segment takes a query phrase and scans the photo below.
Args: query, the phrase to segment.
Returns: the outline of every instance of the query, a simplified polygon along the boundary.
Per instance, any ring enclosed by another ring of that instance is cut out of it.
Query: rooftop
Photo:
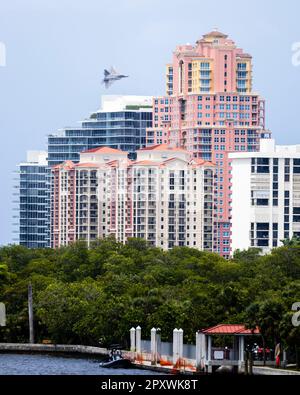
[[[173,147],[168,146],[170,145],[164,144],[159,144],[161,145],[156,145],[148,147],[143,148],[138,151],[171,151],[184,152],[189,153],[185,149]]]
[[[99,147],[87,150],[85,151],[80,152],[84,154],[87,153],[97,153],[102,154],[100,153],[107,154],[124,154],[125,152],[121,150],[108,147],[104,146],[103,147]]]
[[[226,38],[229,36],[223,33],[218,31],[219,30],[215,30],[213,31],[212,31],[208,33],[203,35],[204,38],[212,37],[217,38]]]
[[[48,155],[46,151],[27,151],[26,159],[27,160],[19,164],[23,166],[29,166],[27,165],[33,166],[31,165],[43,166],[47,166],[47,157]]]
[[[135,111],[133,110],[140,111],[152,111],[152,96],[146,96],[124,95],[103,95],[101,101],[101,108],[98,112],[103,112],[128,110]]]
[[[68,160],[60,164],[53,166],[52,169],[58,169],[62,168],[68,170],[74,168],[75,166],[74,162],[70,161],[72,160]]]
[[[196,41],[196,44],[211,44],[224,46],[234,46],[235,48],[235,42],[228,38],[228,35],[221,32],[216,29],[204,35],[200,39]]]
[[[230,153],[229,156],[230,159],[245,159],[261,157],[268,158],[268,157],[281,158],[300,158],[300,145],[276,145],[274,139],[260,139],[260,150],[253,152],[240,152]]]
[[[212,335],[251,335],[256,334],[254,335],[259,335],[260,333],[259,329],[257,328],[254,330],[248,329],[244,326],[246,325],[238,324],[219,324],[219,325],[206,329],[202,330],[201,332],[205,334]]]

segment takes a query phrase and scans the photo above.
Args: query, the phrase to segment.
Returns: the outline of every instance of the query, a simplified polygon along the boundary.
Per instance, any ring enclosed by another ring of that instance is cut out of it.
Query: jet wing
[[[105,79],[101,82],[104,84],[105,84],[105,88],[107,89],[113,84],[114,80]]]

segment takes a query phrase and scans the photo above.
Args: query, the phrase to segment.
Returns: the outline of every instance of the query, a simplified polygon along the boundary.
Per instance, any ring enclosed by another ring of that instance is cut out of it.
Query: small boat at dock
[[[120,349],[112,348],[109,354],[109,359],[106,361],[100,363],[99,366],[102,368],[113,368],[115,369],[122,368],[124,369],[132,367],[132,364],[130,360],[126,358],[124,358]]]

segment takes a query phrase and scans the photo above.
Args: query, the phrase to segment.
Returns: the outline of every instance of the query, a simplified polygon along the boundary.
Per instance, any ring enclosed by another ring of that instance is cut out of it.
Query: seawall
[[[0,353],[6,353],[10,352],[19,353],[53,353],[76,354],[90,355],[97,356],[104,356],[108,355],[109,351],[105,348],[95,347],[91,346],[77,345],[70,345],[48,344],[32,344],[10,343],[0,343]]]

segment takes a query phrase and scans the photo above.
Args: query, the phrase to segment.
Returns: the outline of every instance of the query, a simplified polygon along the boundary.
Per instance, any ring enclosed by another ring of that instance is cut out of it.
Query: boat
[[[118,368],[122,368],[124,369],[132,367],[132,362],[128,359],[123,357],[121,350],[113,348],[112,348],[109,355],[109,359],[106,361],[100,363],[99,366],[102,368],[112,368],[116,369]]]
[[[124,369],[132,367],[132,364],[130,360],[129,359],[121,358],[117,360],[111,360],[104,362],[100,363],[99,366],[103,368],[115,368],[113,369],[122,368]]]

